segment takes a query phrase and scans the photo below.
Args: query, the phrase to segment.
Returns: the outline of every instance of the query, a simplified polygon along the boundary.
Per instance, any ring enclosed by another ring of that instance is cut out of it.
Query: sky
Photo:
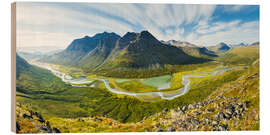
[[[92,36],[97,33],[108,32],[114,32],[121,36],[128,32],[139,32],[147,30],[160,40],[173,40],[186,41],[201,46],[209,46],[224,42],[228,44],[249,43],[259,41],[259,5],[219,5],[163,4],[137,4],[127,3],[123,4],[109,3],[105,4],[99,3],[45,3],[19,2],[17,5],[17,48],[31,48],[35,47],[39,48],[62,49],[66,48],[74,39],[81,38],[87,35]]]

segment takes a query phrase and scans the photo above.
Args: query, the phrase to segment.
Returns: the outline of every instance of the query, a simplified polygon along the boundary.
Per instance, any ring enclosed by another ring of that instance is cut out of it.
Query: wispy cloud
[[[235,12],[239,11],[246,6],[242,5],[234,5],[232,6],[224,6],[224,11],[227,12]]]
[[[172,4],[112,4],[82,3],[19,3],[18,6],[17,26],[18,30],[18,46],[56,46],[64,48],[74,39],[89,35],[91,36],[97,33],[105,31],[112,32],[122,35],[129,31],[139,32],[142,30],[147,30],[149,31],[160,40],[170,40],[168,39],[184,40],[205,45],[213,44],[224,40],[230,34],[238,34],[226,42],[236,42],[236,37],[240,40],[245,40],[249,41],[258,40],[258,36],[252,37],[247,35],[250,34],[259,33],[258,23],[255,26],[254,22],[259,22],[256,20],[249,21],[243,20],[240,15],[237,19],[227,21],[223,19],[218,19],[224,17],[218,12],[220,9],[224,12],[230,12],[234,11],[240,12],[244,9],[246,9],[245,6],[224,6],[221,8],[215,5],[194,5]],[[242,33],[239,31],[245,31],[242,29],[254,31],[252,32]],[[249,27],[248,25],[253,25]]]
[[[236,21],[225,24],[219,24],[218,28],[219,27],[223,29],[224,30],[218,30],[214,32],[209,31],[209,32],[205,34],[200,36],[196,36],[197,33],[195,32],[191,33],[190,37],[188,40],[194,43],[201,45],[214,45],[220,42],[223,42],[231,44],[239,43],[244,42],[249,43],[257,41],[259,41],[259,21],[246,22],[246,23],[239,24],[239,22],[234,22]]]

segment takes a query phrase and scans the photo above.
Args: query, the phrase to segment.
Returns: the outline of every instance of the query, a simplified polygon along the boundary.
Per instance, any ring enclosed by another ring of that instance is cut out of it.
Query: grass
[[[167,100],[162,100],[155,102],[147,102],[141,101],[133,97],[128,96],[124,96],[120,98],[115,94],[109,92],[103,88],[81,88],[73,87],[69,89],[62,92],[51,94],[27,94],[27,96],[31,98],[26,98],[18,94],[17,93],[18,102],[26,104],[31,104],[36,110],[40,110],[42,114],[48,117],[74,118],[81,117],[93,116],[98,115],[98,116],[107,115],[107,116],[122,122],[134,122],[139,121],[143,118],[151,115],[157,112],[159,112],[164,108],[173,108],[184,105],[203,100],[205,98],[213,91],[224,83],[237,79],[242,73],[242,71],[232,71],[227,73],[225,73],[216,79],[210,78],[201,82],[197,87],[193,88],[186,94],[178,98],[169,101]]]
[[[46,70],[40,69],[36,67],[22,74],[17,80],[17,91],[16,95],[17,101],[23,104],[31,105],[33,109],[39,111],[46,118],[51,119],[49,118],[59,119],[59,123],[63,122],[67,118],[72,118],[74,119],[82,117],[102,116],[106,115],[109,117],[124,123],[137,122],[156,113],[160,112],[165,108],[177,108],[177,107],[201,101],[205,99],[218,88],[225,84],[236,80],[243,75],[255,73],[259,71],[258,67],[249,66],[249,68],[247,69],[228,71],[221,75],[211,77],[197,78],[191,78],[191,88],[188,93],[172,100],[161,100],[157,97],[139,96],[139,98],[153,98],[157,100],[156,102],[148,102],[138,99],[135,97],[123,95],[117,95],[106,90],[104,84],[100,83],[97,87],[93,88],[72,87],[66,84]],[[237,65],[258,65],[258,48],[255,47],[241,49],[235,48],[216,59],[226,65],[232,66]],[[180,76],[185,73],[200,72],[208,71],[210,72],[214,70],[218,63],[211,62],[207,64],[189,65],[174,67],[167,66],[170,70],[158,73],[157,71],[149,72],[144,76],[142,71],[138,74],[138,78],[148,76],[153,72],[152,76],[168,74],[172,74],[171,83],[172,88],[182,87],[177,82],[181,81]],[[242,93],[243,97],[242,98],[250,102],[250,104],[255,111],[258,111],[259,97],[255,95],[253,99],[251,95],[257,93],[259,80],[248,85],[248,90],[246,93]],[[125,81],[120,83],[127,84],[123,86],[130,88],[137,87],[142,89],[146,87],[133,81],[131,82]],[[96,127],[95,131],[105,131],[107,127]],[[232,91],[231,94],[239,94],[239,91]],[[73,126],[80,126],[80,123],[74,123]],[[253,55],[247,55],[244,49]],[[125,76],[124,77],[128,78],[135,75]],[[86,76],[91,76],[90,74],[86,74]],[[124,129],[119,128],[119,131]],[[76,131],[80,131],[77,128]],[[57,120],[55,124],[57,125]]]
[[[227,65],[249,65],[253,62],[259,58],[259,46],[250,46],[248,47],[234,47],[229,51],[218,58],[218,60],[222,62]]]

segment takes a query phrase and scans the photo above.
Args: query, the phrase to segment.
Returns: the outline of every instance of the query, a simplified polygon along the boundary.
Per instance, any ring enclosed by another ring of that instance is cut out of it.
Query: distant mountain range
[[[80,67],[85,69],[97,71],[102,69],[123,68],[160,68],[166,65],[173,65],[192,64],[205,62],[211,60],[206,58],[201,58],[190,55],[185,51],[184,47],[166,44],[161,42],[155,38],[152,34],[147,31],[143,31],[139,33],[128,32],[122,37],[114,33],[108,33],[106,32],[97,34],[92,37],[86,36],[83,38],[74,40],[64,51],[58,53],[41,59],[41,61],[46,62]],[[208,54],[206,48],[199,48],[195,46],[194,47],[198,48],[198,52],[203,54],[204,53]]]
[[[35,52],[31,52],[17,51],[18,54],[23,58],[27,60],[38,60],[44,57],[45,57],[56,54],[57,53],[63,51],[59,49],[60,50],[55,50],[47,52],[41,52],[37,51]]]
[[[225,43],[223,42],[220,43],[214,46],[212,46],[206,47],[210,50],[218,53],[222,53],[226,52],[231,49],[231,47]]]
[[[245,43],[233,44],[229,45],[232,47],[234,46],[245,47],[250,46],[259,45],[259,41],[253,43],[249,43],[251,44]]]
[[[260,42],[258,41],[253,43],[252,43],[248,46],[253,46],[260,45]]]
[[[163,41],[163,43],[175,46],[182,49],[183,51],[189,55],[196,57],[208,58],[212,57],[216,57],[219,56],[215,54],[215,52],[210,50],[205,47],[201,47],[197,46],[194,44],[188,43],[190,42],[185,42],[173,40],[168,40],[170,41]]]

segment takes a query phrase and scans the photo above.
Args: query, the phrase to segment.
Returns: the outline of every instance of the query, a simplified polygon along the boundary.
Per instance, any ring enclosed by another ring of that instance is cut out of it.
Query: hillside
[[[56,117],[51,117],[48,119],[43,116],[43,118],[50,123],[50,129],[54,129],[54,131],[60,131],[64,133],[75,132],[128,132],[140,132],[144,131],[153,132],[161,132],[168,131],[166,132],[183,131],[224,131],[247,130],[259,130],[259,97],[259,66],[257,61],[254,61],[250,66],[250,68],[244,72],[241,72],[240,76],[236,79],[222,84],[214,90],[202,100],[189,101],[191,94],[187,95],[189,103],[187,104],[182,104],[183,101],[177,99],[175,106],[171,108],[167,105],[161,107],[161,110],[142,119],[139,122],[123,123],[111,118],[111,115],[95,116],[83,116],[70,118]],[[20,127],[20,131],[26,133],[36,131],[41,123],[37,120],[40,119],[33,114],[33,119],[26,116],[31,116],[32,109],[23,109],[20,113],[18,121]],[[217,84],[216,80],[215,82],[211,82],[206,86]],[[115,107],[123,110],[126,107]],[[21,108],[25,108],[25,106],[17,105]],[[152,108],[157,104],[151,104]],[[119,113],[113,113],[113,115],[117,115]],[[26,114],[25,118],[21,115]],[[30,126],[34,123],[35,126]],[[123,116],[125,113],[121,113]],[[44,124],[46,126],[45,121]]]
[[[16,133],[60,133],[62,132],[58,129],[54,127],[51,127],[50,122],[46,120],[45,120],[41,114],[37,112],[32,110],[29,106],[26,106],[20,103],[16,103]]]
[[[248,65],[250,64],[259,58],[259,46],[257,45],[253,46],[243,47],[232,47],[227,53],[220,55],[219,60],[220,62],[221,60],[224,64],[231,65]]]
[[[35,66],[31,65],[26,61],[18,55],[16,53],[16,88],[17,92],[30,93],[44,93],[60,91],[64,90],[69,86],[65,84],[62,80],[54,75],[49,71]]]
[[[225,43],[222,42],[218,44],[217,45],[208,47],[208,49],[213,51],[217,53],[223,53],[228,51],[228,49],[229,51],[231,47]]]
[[[216,76],[191,79],[191,88],[188,93],[172,100],[162,100],[155,102],[146,102],[133,97],[109,92],[101,82],[97,81],[95,87],[71,87],[65,84],[59,79],[60,83],[49,71],[32,66],[18,56],[17,68],[25,73],[19,74],[20,80],[16,81],[20,83],[21,88],[17,87],[16,100],[19,106],[28,106],[21,113],[17,112],[20,121],[18,121],[22,132],[31,132],[40,130],[39,126],[45,129],[50,129],[55,128],[62,132],[106,132],[113,131],[117,132],[134,131],[168,131],[229,130],[259,130],[259,50],[258,46],[250,46],[248,47],[235,47],[223,55],[219,55],[218,61],[230,66],[245,65],[250,67],[237,70],[229,71],[223,74]],[[202,64],[200,68],[189,72],[195,72],[216,70],[216,65]],[[44,120],[49,122],[51,128],[45,127],[49,124],[39,122],[39,118],[34,114],[31,119],[31,110],[42,116]],[[191,69],[198,66],[198,64],[187,67]],[[33,81],[34,80],[39,80],[39,82]],[[184,73],[179,72],[180,75]],[[26,123],[26,125],[21,124]]]

